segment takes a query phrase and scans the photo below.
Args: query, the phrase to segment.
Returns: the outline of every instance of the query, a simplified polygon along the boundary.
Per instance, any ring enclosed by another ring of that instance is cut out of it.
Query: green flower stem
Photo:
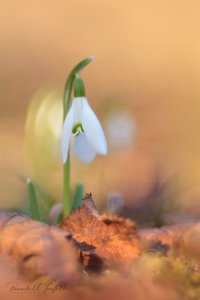
[[[77,72],[78,73],[85,67],[93,60],[93,57],[87,57],[75,66],[70,73],[67,79],[64,90],[63,101],[63,117],[64,121],[69,110],[71,102],[71,97],[74,81],[76,77]],[[64,215],[66,216],[70,214],[72,203],[71,205],[70,188],[70,151],[68,154],[68,158],[65,164],[64,165]]]
[[[29,197],[31,213],[32,218],[39,221],[41,220],[40,212],[38,203],[37,199],[34,185],[31,179],[32,178],[27,178],[26,182],[27,186],[28,193]]]
[[[70,214],[71,208],[71,203],[70,186],[70,150],[68,153],[68,157],[66,163],[64,165],[64,216],[66,216]]]

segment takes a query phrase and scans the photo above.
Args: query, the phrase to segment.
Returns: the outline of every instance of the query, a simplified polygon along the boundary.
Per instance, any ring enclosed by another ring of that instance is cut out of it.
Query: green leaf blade
[[[81,206],[84,192],[84,184],[81,182],[79,182],[76,186],[73,200],[72,205],[72,210],[74,210],[80,207]]]
[[[36,220],[41,221],[41,218],[40,211],[37,199],[34,185],[31,179],[32,178],[27,178],[26,182],[27,186],[27,187],[29,198],[31,213],[32,218]]]

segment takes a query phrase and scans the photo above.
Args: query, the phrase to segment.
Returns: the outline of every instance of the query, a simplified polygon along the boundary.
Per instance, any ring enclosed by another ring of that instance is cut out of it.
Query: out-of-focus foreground
[[[58,153],[58,137],[56,146],[48,139],[52,133],[47,131],[47,144],[36,157],[32,154],[34,167],[28,167],[22,145],[26,112],[30,101],[35,93],[43,88],[61,93],[67,75],[72,66],[85,56],[94,54],[97,60],[84,72],[87,94],[93,108],[97,111],[104,126],[110,148],[109,156],[97,158],[91,166],[81,165],[75,158],[72,163],[73,173],[73,182],[80,179],[86,183],[86,191],[92,191],[101,206],[101,199],[106,199],[109,193],[121,193],[126,202],[144,201],[153,196],[157,186],[170,181],[169,190],[170,197],[181,203],[182,208],[199,214],[200,146],[199,137],[200,125],[199,118],[200,112],[199,89],[200,67],[199,49],[200,3],[196,1],[186,3],[178,0],[174,1],[94,1],[88,0],[75,2],[71,1],[21,1],[1,1],[0,20],[1,49],[0,60],[0,105],[1,173],[0,177],[1,207],[17,206],[26,196],[24,178],[30,174],[57,202],[62,200],[62,167]],[[56,126],[57,122],[53,117],[50,123]],[[32,139],[33,131],[28,138]],[[42,154],[45,160],[42,164]],[[49,164],[45,161],[47,155]],[[35,141],[33,135],[33,146]]]

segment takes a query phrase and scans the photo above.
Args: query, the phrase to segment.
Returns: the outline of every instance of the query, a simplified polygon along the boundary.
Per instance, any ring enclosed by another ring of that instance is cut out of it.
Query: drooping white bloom
[[[72,104],[66,117],[64,121],[61,140],[61,146],[63,161],[64,164],[67,160],[71,136],[74,135],[74,146],[75,152],[78,158],[83,162],[88,163],[92,161],[96,155],[96,154],[105,155],[107,154],[107,143],[100,123],[98,119],[93,111],[89,105],[86,97],[76,97],[72,100]]]

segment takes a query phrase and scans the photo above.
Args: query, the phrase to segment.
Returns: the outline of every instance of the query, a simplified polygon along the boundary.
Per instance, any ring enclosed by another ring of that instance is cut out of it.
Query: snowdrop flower
[[[86,97],[79,94],[78,93],[78,97],[75,93],[75,97],[72,101],[72,103],[64,121],[61,140],[61,146],[63,161],[63,163],[66,163],[68,157],[68,153],[69,149],[71,136],[74,136],[74,147],[75,153],[80,160],[85,163],[89,163],[95,158],[96,154],[105,155],[107,154],[107,144],[100,122],[91,108]]]

